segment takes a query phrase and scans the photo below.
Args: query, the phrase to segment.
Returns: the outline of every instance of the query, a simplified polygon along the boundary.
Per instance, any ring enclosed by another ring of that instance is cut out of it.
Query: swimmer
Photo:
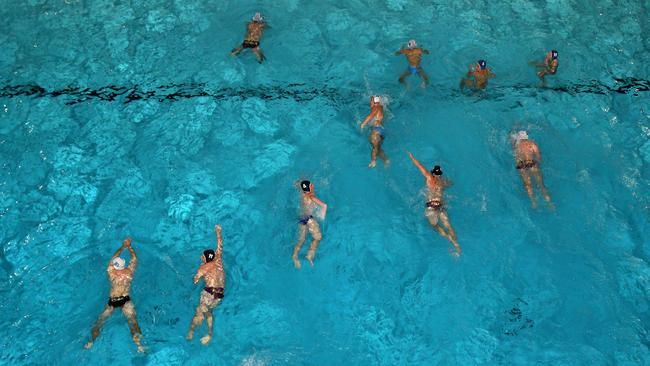
[[[450,186],[451,182],[447,179],[442,177],[443,173],[440,166],[434,166],[433,170],[429,171],[409,152],[408,154],[412,162],[420,171],[425,178],[427,189],[427,200],[424,213],[432,227],[442,236],[451,242],[455,248],[455,252],[451,251],[454,256],[461,256],[461,248],[458,243],[456,234],[450,223],[446,210],[444,206],[443,193],[445,188]]]
[[[511,136],[512,140],[515,160],[516,164],[515,167],[519,172],[528,195],[531,201],[533,209],[537,207],[537,202],[533,190],[531,177],[534,177],[536,183],[544,198],[553,209],[551,199],[545,186],[544,185],[540,168],[541,154],[539,147],[535,142],[529,139],[526,131],[520,131],[516,134]]]
[[[399,83],[405,84],[405,78],[413,74],[417,74],[423,79],[421,86],[425,88],[428,83],[428,77],[420,65],[421,63],[422,54],[429,54],[428,50],[418,47],[415,40],[409,40],[406,47],[407,48],[403,47],[394,54],[400,56],[398,55],[404,54],[406,57],[409,65],[407,69],[399,78]]]
[[[487,68],[485,60],[478,60],[476,64],[469,65],[469,70],[465,78],[462,79],[460,85],[462,91],[466,86],[475,90],[480,90],[485,89],[488,83],[488,79],[495,77],[490,68]]]
[[[369,165],[370,169],[376,166],[377,155],[383,160],[385,165],[388,165],[390,162],[382,148],[385,132],[383,124],[383,120],[384,114],[382,100],[381,96],[372,96],[370,99],[370,103],[371,111],[359,127],[362,129],[369,123],[374,120],[369,137],[369,141],[372,146],[371,157],[371,161]]]
[[[319,225],[314,216],[314,210],[316,205],[322,208],[320,219],[324,221],[327,211],[327,205],[318,198],[314,193],[314,186],[309,180],[304,180],[300,183],[301,193],[301,217],[298,222],[299,228],[299,237],[294,249],[292,257],[294,264],[297,269],[301,269],[301,263],[297,257],[306,238],[307,230],[312,235],[312,242],[307,253],[306,258],[313,267],[313,261],[317,247],[322,239],[322,236]]]
[[[556,50],[552,50],[547,53],[543,62],[539,63],[533,63],[537,68],[542,70],[537,72],[538,77],[544,82],[545,81],[544,77],[547,75],[555,75],[559,64],[558,61],[558,53]]]
[[[221,225],[215,225],[215,231],[217,242],[216,252],[210,249],[204,251],[201,257],[202,263],[196,273],[193,280],[196,285],[202,277],[206,285],[201,292],[200,300],[190,326],[186,339],[192,341],[195,328],[202,323],[205,318],[208,334],[201,338],[201,344],[206,345],[211,341],[213,333],[213,316],[212,311],[216,306],[220,304],[224,296],[225,280],[222,257],[222,246]]]
[[[269,27],[259,12],[256,12],[251,21],[247,25],[247,30],[245,38],[242,44],[231,51],[231,56],[237,56],[243,49],[248,48],[252,50],[256,57],[258,62],[261,63],[266,59],[259,47],[261,38],[264,30]]]
[[[101,328],[106,320],[110,317],[116,308],[122,308],[123,313],[127,319],[133,339],[139,352],[144,352],[144,348],[141,344],[141,331],[136,318],[135,308],[129,295],[130,287],[137,264],[137,256],[131,245],[131,238],[127,237],[120,248],[113,255],[107,269],[108,275],[111,285],[108,302],[93,328],[91,341],[85,345],[86,350],[92,348],[94,342],[99,335]],[[125,260],[119,256],[125,247],[129,250],[131,257],[129,265],[125,268]]]

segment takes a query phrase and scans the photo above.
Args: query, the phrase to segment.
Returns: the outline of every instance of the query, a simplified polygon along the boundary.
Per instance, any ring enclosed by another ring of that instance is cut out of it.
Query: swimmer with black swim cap
[[[551,198],[544,184],[540,167],[541,159],[541,152],[538,145],[532,140],[530,140],[526,131],[520,131],[511,135],[515,162],[515,167],[522,179],[524,186],[529,197],[533,208],[537,208],[537,201],[533,189],[532,179],[534,179],[538,188],[541,192],[544,198],[552,209],[555,208],[551,202]]]
[[[200,300],[190,326],[186,339],[192,341],[195,328],[201,324],[205,318],[208,334],[201,338],[201,344],[206,345],[211,341],[213,334],[213,316],[212,312],[215,307],[220,304],[224,297],[225,281],[225,274],[223,266],[222,253],[223,240],[221,234],[222,229],[220,225],[216,225],[215,230],[217,245],[216,252],[211,249],[205,250],[201,258],[202,263],[199,267],[192,282],[196,285],[202,277],[206,285],[201,292]]]
[[[550,50],[552,51],[547,52],[544,59],[543,63],[535,63],[536,67],[541,70],[537,72],[538,77],[544,82],[546,75],[555,75],[557,71],[559,65],[558,58],[558,51],[554,50]]]
[[[298,255],[307,235],[308,230],[312,237],[312,242],[307,253],[306,258],[312,266],[317,247],[322,239],[321,231],[314,212],[317,206],[321,208],[319,218],[324,221],[327,211],[327,205],[314,194],[314,185],[308,180],[304,180],[300,182],[301,194],[301,198],[300,219],[298,220],[299,236],[298,240],[293,250],[292,259],[296,268],[301,269],[301,263],[298,258]]]
[[[406,85],[406,77],[417,74],[422,80],[421,87],[426,87],[428,83],[428,77],[421,65],[422,54],[429,54],[428,50],[419,47],[414,39],[408,41],[406,46],[395,52],[395,55],[399,56],[403,54],[406,58],[408,63],[408,69],[402,73],[399,78],[399,82]]]
[[[453,255],[457,256],[461,256],[461,248],[458,243],[455,231],[451,225],[448,217],[443,198],[444,189],[450,186],[451,182],[447,179],[442,177],[443,171],[439,165],[435,165],[433,169],[429,171],[409,152],[409,157],[413,163],[419,170],[424,177],[427,189],[427,200],[425,204],[425,209],[424,214],[432,227],[443,237],[450,241],[454,247]]]
[[[460,87],[462,91],[466,87],[472,88],[474,90],[481,90],[486,88],[488,83],[488,79],[496,76],[487,65],[486,61],[481,59],[476,62],[477,63],[469,65],[469,70],[465,78],[461,79]]]
[[[390,162],[383,149],[382,146],[385,136],[385,131],[383,123],[384,112],[383,108],[385,99],[379,96],[371,96],[370,101],[371,112],[368,115],[360,125],[361,130],[369,123],[374,120],[369,137],[369,141],[372,147],[371,154],[371,160],[368,166],[373,169],[376,165],[377,155],[383,160],[385,165],[388,165]]]
[[[144,348],[141,344],[141,331],[136,318],[135,308],[129,294],[132,280],[137,264],[137,256],[131,245],[132,239],[127,237],[120,248],[114,254],[109,262],[107,269],[109,279],[111,286],[108,303],[99,317],[92,329],[91,340],[85,346],[86,350],[92,348],[95,341],[99,335],[104,322],[110,317],[116,308],[121,308],[123,313],[127,319],[134,343],[135,343],[139,352],[144,352]],[[131,260],[128,267],[125,267],[126,261],[119,256],[126,247],[129,251],[131,256]]]
[[[247,25],[247,30],[245,38],[242,44],[231,51],[231,56],[237,56],[242,50],[247,48],[252,50],[256,57],[259,63],[261,63],[266,59],[259,46],[261,38],[265,29],[269,27],[260,12],[256,12],[251,21]]]

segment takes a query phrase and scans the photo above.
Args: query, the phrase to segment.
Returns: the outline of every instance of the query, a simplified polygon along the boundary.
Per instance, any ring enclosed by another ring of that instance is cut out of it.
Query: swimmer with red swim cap
[[[216,252],[211,249],[205,250],[201,258],[201,264],[194,277],[193,281],[196,285],[202,277],[206,285],[201,292],[200,301],[196,309],[195,315],[192,320],[186,339],[192,341],[195,328],[202,323],[205,318],[207,329],[208,334],[201,338],[201,344],[206,345],[211,341],[213,334],[213,316],[212,312],[215,307],[220,304],[224,297],[225,279],[225,274],[223,266],[222,253],[223,240],[221,235],[222,229],[220,225],[216,225],[215,230],[217,245]]]
[[[324,221],[327,211],[327,205],[316,196],[314,192],[314,186],[309,180],[304,180],[300,182],[301,198],[301,216],[298,222],[299,232],[299,237],[297,243],[294,248],[292,259],[296,268],[301,269],[301,263],[297,257],[306,238],[307,230],[312,235],[312,242],[307,253],[306,258],[312,266],[317,247],[322,239],[322,235],[319,225],[314,216],[315,212],[317,206],[321,208],[319,218]]]
[[[408,41],[406,47],[402,46],[400,50],[396,51],[394,55],[405,55],[408,62],[408,67],[399,78],[399,83],[405,84],[406,77],[417,74],[421,77],[422,81],[421,86],[425,88],[428,83],[428,77],[421,66],[421,59],[423,54],[429,54],[428,50],[419,47],[414,39]]]
[[[137,256],[131,245],[131,238],[127,237],[120,248],[115,252],[110,261],[107,268],[108,275],[111,286],[108,303],[99,317],[92,330],[92,334],[91,341],[85,345],[86,350],[92,348],[94,342],[99,335],[104,322],[110,317],[116,308],[121,308],[123,313],[127,319],[134,342],[137,346],[138,352],[145,352],[141,344],[141,331],[136,318],[135,308],[129,294],[132,280],[137,264]],[[131,260],[127,268],[125,267],[126,261],[119,256],[126,247],[129,251],[131,256]]]

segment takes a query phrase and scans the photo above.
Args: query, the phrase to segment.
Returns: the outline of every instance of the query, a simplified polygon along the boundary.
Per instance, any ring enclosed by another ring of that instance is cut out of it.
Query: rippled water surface
[[[647,1],[478,1],[418,2],[409,0],[316,2],[289,0],[271,2],[155,0],[30,0],[4,1],[0,9],[0,245],[0,364],[222,365],[650,365],[650,226],[648,222],[650,145],[650,45]],[[113,315],[91,351],[82,349],[109,293],[105,265],[126,235],[131,235],[140,261],[131,292],[148,353],[137,354],[122,314]],[[215,310],[215,339],[208,347],[183,339],[201,291],[191,283],[202,250],[213,246],[213,224],[223,224],[227,286],[225,302]],[[422,178],[405,153],[410,150],[426,165],[440,164],[454,184],[448,191],[448,211],[464,251],[459,260],[448,255],[448,244],[431,229],[423,217]],[[309,177],[329,210],[314,268],[294,269],[290,257],[297,233],[298,198],[293,181]],[[531,209],[512,160],[507,134],[524,127],[542,148],[544,178],[558,209]],[[386,152],[393,162],[389,168],[368,169],[369,144],[355,123],[368,112],[367,98],[374,93],[388,94]],[[422,62],[431,79],[430,88],[405,90],[396,80],[407,64],[393,52],[412,37],[432,52]],[[262,11],[271,26],[261,42],[268,61],[259,65],[248,51],[233,59],[227,52],[242,40],[245,24],[255,11]],[[497,76],[484,94],[462,95],[456,88],[469,63],[484,57]],[[551,47],[559,50],[560,70],[542,89],[528,61],[540,59]]]

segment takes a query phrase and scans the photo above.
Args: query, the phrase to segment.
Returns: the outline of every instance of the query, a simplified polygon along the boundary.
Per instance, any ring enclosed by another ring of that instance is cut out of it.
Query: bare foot
[[[312,267],[314,266],[313,259],[315,255],[315,252],[311,250],[310,250],[306,256],[306,258],[310,263]]]
[[[384,163],[385,168],[386,167],[390,166],[390,160],[388,159],[386,159]]]
[[[291,256],[294,263],[294,265],[296,269],[300,269],[301,267],[301,263],[298,258],[297,255]]]
[[[87,343],[84,347],[86,349],[91,349],[93,346],[93,342],[91,341]]]
[[[374,168],[376,165],[376,161],[371,161],[368,166],[370,168]]]
[[[202,336],[201,340],[200,340],[203,345],[207,345],[211,340],[211,336],[209,335],[207,335],[203,337]]]
[[[186,340],[191,341],[193,338],[193,331],[189,332],[188,333],[186,337]]]
[[[139,346],[137,347],[138,353],[144,353],[145,351],[144,347],[143,346]]]

